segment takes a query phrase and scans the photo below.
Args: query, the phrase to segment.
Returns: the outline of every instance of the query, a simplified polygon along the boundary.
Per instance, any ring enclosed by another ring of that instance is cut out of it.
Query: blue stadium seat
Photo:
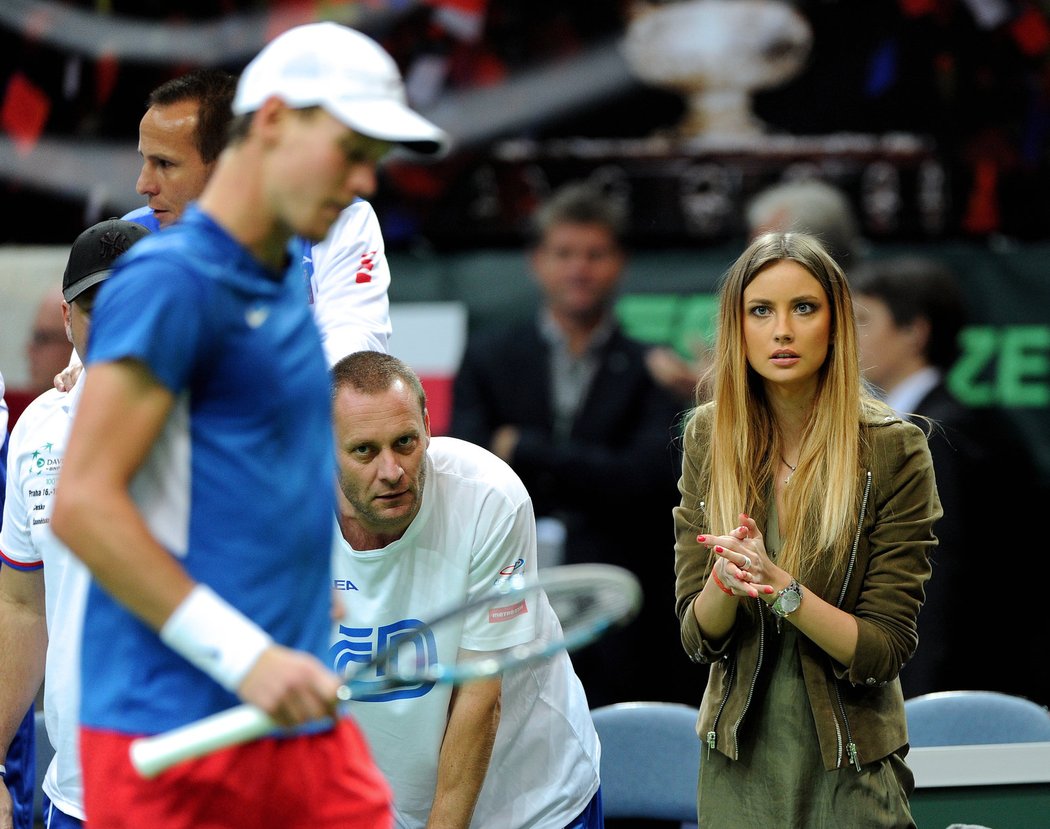
[[[1024,698],[992,691],[949,691],[926,694],[906,700],[905,704],[910,746],[917,747],[997,744],[1050,741],[1050,711],[1034,702]]]
[[[691,825],[696,825],[696,797],[701,747],[695,728],[698,712],[696,708],[678,703],[646,702],[629,702],[595,708],[590,712],[601,743],[601,777],[604,814],[610,818],[647,818],[679,821]]]

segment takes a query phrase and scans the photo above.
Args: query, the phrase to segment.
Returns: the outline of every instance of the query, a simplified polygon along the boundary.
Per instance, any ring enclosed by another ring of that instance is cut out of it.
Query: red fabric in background
[[[1037,57],[1047,51],[1050,46],[1050,29],[1045,18],[1041,12],[1029,4],[1022,12],[1010,25],[1010,31],[1022,52],[1031,57]]]
[[[15,72],[10,78],[0,110],[0,127],[11,136],[19,152],[24,155],[32,150],[39,138],[47,121],[51,108],[51,102],[47,94],[34,84],[22,72]]]
[[[453,383],[455,378],[435,375],[421,375],[420,379],[427,397],[427,407],[430,415],[431,431],[434,436],[447,435],[450,424],[451,418]]]
[[[18,418],[29,404],[33,400],[38,396],[38,393],[30,390],[7,388],[4,393],[4,399],[9,409],[8,430],[9,432],[13,427]]]

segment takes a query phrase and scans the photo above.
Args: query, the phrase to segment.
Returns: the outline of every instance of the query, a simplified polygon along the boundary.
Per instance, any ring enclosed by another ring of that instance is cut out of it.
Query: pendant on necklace
[[[781,454],[781,459],[784,465],[787,466],[790,471],[786,478],[784,480],[784,484],[787,485],[790,481],[798,465],[793,466],[787,462],[785,458]]]

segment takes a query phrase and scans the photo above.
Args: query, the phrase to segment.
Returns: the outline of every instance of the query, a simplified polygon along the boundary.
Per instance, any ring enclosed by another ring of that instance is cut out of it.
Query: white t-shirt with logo
[[[10,437],[6,499],[0,545],[4,565],[24,570],[44,569],[46,619],[49,639],[46,659],[44,709],[48,736],[56,749],[43,783],[44,790],[57,808],[68,815],[84,820],[82,780],[80,772],[77,735],[80,692],[80,643],[85,602],[90,582],[90,572],[50,530],[54,494],[72,420],[86,377],[86,372],[68,394],[51,389],[32,401],[15,424]]]
[[[336,625],[331,653],[334,668],[341,672],[375,652],[377,644],[413,620],[428,621],[442,610],[490,590],[503,571],[535,572],[536,542],[533,509],[527,491],[511,468],[484,449],[450,437],[433,438],[427,453],[424,492],[420,511],[401,539],[379,550],[358,552],[340,538],[333,556],[333,581],[345,607],[345,617]],[[567,654],[509,673],[503,679],[501,717],[488,771],[471,827],[561,829],[582,812],[599,787],[600,748],[584,693]],[[425,826],[433,799],[451,692],[449,685],[391,691],[380,700],[351,702],[351,711],[368,738],[376,760],[394,790],[396,824],[406,829]],[[506,646],[523,635],[558,636],[559,622],[548,604],[524,614],[494,622],[487,613],[469,620],[444,640],[419,646],[435,648],[443,660],[454,658],[455,649],[488,650]]]

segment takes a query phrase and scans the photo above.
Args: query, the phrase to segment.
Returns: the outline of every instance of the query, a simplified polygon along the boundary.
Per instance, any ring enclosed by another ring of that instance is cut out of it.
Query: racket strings
[[[501,581],[489,594],[436,617],[432,622],[402,629],[368,665],[348,676],[353,699],[375,699],[393,688],[425,690],[436,683],[457,683],[490,677],[548,657],[562,650],[574,650],[592,643],[611,628],[631,621],[641,604],[641,592],[636,579],[625,571],[602,565],[575,565],[539,575],[535,580]],[[472,639],[469,646],[459,647],[466,629],[485,630],[492,648],[486,649],[485,639]],[[522,634],[532,638],[507,644],[508,640]]]

